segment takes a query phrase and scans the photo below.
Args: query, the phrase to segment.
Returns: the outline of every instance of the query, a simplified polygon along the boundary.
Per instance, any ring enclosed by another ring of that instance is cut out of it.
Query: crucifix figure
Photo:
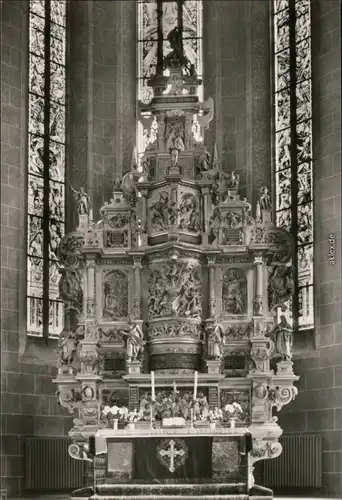
[[[175,446],[176,442],[175,441],[171,439],[169,442],[169,446],[165,449],[159,451],[159,453],[162,457],[166,457],[170,459],[170,464],[168,468],[172,474],[175,470],[175,458],[178,456],[182,457],[184,456],[186,452],[182,449],[177,450]]]

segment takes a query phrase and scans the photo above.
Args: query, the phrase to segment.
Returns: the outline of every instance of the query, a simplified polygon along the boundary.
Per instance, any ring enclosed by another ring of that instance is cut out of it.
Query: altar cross
[[[175,448],[175,444],[176,444],[174,440],[170,440],[169,442],[169,446],[167,449],[161,450],[160,449],[159,453],[162,457],[166,457],[170,459],[170,462],[169,469],[172,474],[175,470],[175,458],[178,456],[184,456],[185,452],[183,449],[178,450]]]

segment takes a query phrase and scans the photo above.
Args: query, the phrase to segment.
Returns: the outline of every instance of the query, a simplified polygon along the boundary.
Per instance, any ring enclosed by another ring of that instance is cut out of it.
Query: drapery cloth
[[[143,438],[134,440],[134,444],[133,475],[134,479],[155,482],[159,480],[185,479],[192,480],[201,480],[212,477],[212,437],[190,437],[188,438]],[[174,454],[173,464],[171,464],[171,455]],[[170,470],[171,466],[174,465],[174,470]]]

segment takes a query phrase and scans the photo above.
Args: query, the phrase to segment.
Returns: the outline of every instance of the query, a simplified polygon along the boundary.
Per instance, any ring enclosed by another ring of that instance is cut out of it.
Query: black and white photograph
[[[0,0],[1,42],[1,472],[0,500],[325,500],[342,499],[341,111],[341,0]]]

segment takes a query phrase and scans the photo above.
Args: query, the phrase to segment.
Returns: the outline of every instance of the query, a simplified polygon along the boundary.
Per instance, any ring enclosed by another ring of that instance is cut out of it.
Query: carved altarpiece
[[[151,406],[151,371],[155,373],[156,400],[176,383],[181,395],[177,411],[190,427],[194,374],[198,372],[197,403],[202,397],[211,409],[238,401],[243,411],[237,418],[237,426],[249,428],[256,450],[250,455],[248,487],[253,485],[253,462],[277,455],[282,451],[278,439],[282,431],[272,413],[272,407],[280,408],[291,401],[296,394],[291,359],[281,361],[276,372],[269,368],[275,345],[270,335],[275,325],[277,308],[283,305],[292,292],[290,265],[292,242],[290,235],[272,224],[270,213],[252,216],[250,204],[239,197],[239,176],[234,172],[222,173],[215,146],[208,148],[216,153],[211,156],[202,142],[195,139],[192,124],[194,115],[205,116],[213,111],[213,101],[199,102],[195,92],[200,82],[195,74],[187,74],[174,46],[174,58],[168,56],[169,76],[159,72],[148,82],[155,92],[151,102],[140,106],[154,116],[158,124],[154,146],[147,149],[140,164],[133,153],[131,171],[114,183],[112,199],[101,208],[99,221],[95,223],[82,214],[78,230],[63,237],[59,253],[63,276],[60,294],[65,304],[68,321],[60,341],[57,383],[59,403],[75,414],[74,425],[69,434],[77,445],[82,447],[91,435],[105,431],[108,424],[101,412],[105,404],[127,403],[131,410],[144,408],[146,418],[136,424],[137,429],[149,426]],[[232,453],[233,448],[227,445],[226,453]],[[220,441],[215,441],[215,448],[220,449]],[[144,339],[137,339],[141,330]],[[213,348],[208,349],[209,337]]]

